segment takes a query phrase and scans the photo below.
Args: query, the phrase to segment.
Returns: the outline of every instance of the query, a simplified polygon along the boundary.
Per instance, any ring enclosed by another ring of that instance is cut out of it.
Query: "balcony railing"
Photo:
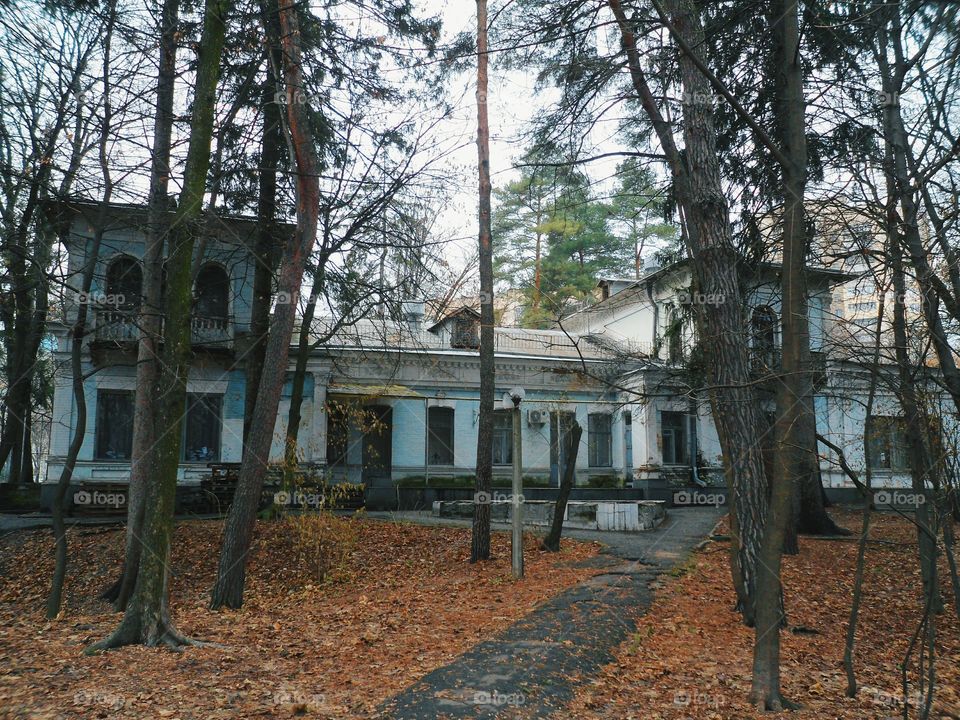
[[[139,338],[138,318],[136,309],[118,309],[114,308],[97,310],[94,315],[94,336],[96,340],[120,343],[136,342]],[[200,346],[212,346],[229,347],[233,338],[233,326],[230,318],[217,318],[194,316],[191,320],[191,343]]]

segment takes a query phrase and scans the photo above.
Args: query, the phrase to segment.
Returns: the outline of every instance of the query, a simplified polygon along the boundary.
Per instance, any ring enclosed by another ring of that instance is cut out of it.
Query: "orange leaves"
[[[212,613],[207,608],[222,529],[220,521],[180,523],[175,532],[171,581],[172,616],[180,629],[191,636],[219,643],[226,647],[191,648],[180,654],[134,646],[95,657],[82,656],[82,649],[114,628],[117,616],[97,596],[120,572],[123,529],[73,531],[63,620],[47,623],[41,617],[53,562],[49,531],[24,532],[0,538],[0,715],[32,717],[144,717],[265,718],[294,716],[347,718],[367,716],[381,701],[519,619],[535,606],[597,571],[574,566],[598,552],[594,544],[565,541],[560,554],[542,553],[528,546],[526,578],[518,582],[510,577],[509,537],[496,532],[492,538],[493,561],[469,565],[470,529],[432,528],[368,520],[336,518],[337,532],[320,531],[321,539],[348,538],[345,560],[321,582],[297,549],[302,537],[282,522],[257,523],[243,609]],[[306,545],[319,539],[308,529]]]

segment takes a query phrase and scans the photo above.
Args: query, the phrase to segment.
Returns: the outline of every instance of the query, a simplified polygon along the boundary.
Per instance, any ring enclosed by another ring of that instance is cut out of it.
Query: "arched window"
[[[228,315],[229,301],[229,278],[225,270],[217,265],[210,264],[203,267],[197,275],[195,293],[196,300],[195,309],[195,315],[202,318],[217,319],[226,319]]]
[[[142,271],[138,262],[134,258],[123,256],[113,260],[108,266],[106,276],[106,293],[109,304],[126,308],[139,307],[142,293]]]
[[[758,306],[753,311],[751,317],[751,329],[753,354],[756,361],[767,367],[772,367],[776,365],[776,358],[777,346],[776,339],[778,318],[773,309],[767,306]]]

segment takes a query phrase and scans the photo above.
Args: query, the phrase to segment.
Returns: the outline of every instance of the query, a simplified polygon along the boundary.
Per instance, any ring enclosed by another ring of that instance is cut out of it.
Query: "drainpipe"
[[[700,480],[697,462],[698,440],[697,429],[697,420],[698,416],[696,402],[691,399],[691,405],[690,409],[691,413],[690,420],[688,420],[688,428],[690,432],[689,447],[690,445],[691,476],[693,484],[702,487],[706,484]]]

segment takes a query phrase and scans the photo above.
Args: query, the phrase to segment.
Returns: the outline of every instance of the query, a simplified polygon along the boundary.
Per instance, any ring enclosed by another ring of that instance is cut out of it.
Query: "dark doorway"
[[[364,408],[364,412],[369,416],[364,419],[364,424],[368,426],[363,435],[362,456],[362,480],[365,484],[375,480],[391,480],[392,456],[392,408],[388,406],[371,405]]]
[[[567,436],[575,421],[575,412],[550,412],[550,486],[559,486],[562,472],[566,462],[566,454]]]

